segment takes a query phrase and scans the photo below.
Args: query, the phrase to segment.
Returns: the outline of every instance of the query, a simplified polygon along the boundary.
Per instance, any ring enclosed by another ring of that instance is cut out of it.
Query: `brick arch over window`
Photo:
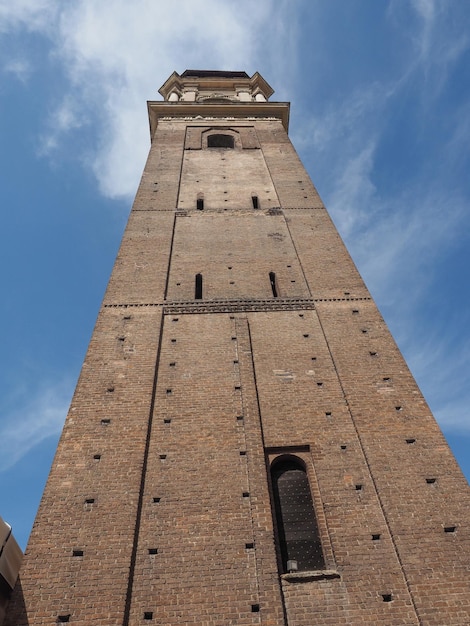
[[[214,127],[202,132],[202,149],[218,148],[241,149],[242,147],[239,131],[231,128],[221,128]]]
[[[296,456],[286,455],[275,460],[271,466],[271,477],[275,518],[277,531],[277,540],[281,557],[283,571],[288,572],[287,562],[292,560],[297,562],[298,571],[308,571],[325,569],[325,562],[309,483],[304,462]]]
[[[208,135],[207,140],[207,148],[229,148],[233,149],[235,145],[235,140],[233,136],[228,134],[222,133],[216,133]]]

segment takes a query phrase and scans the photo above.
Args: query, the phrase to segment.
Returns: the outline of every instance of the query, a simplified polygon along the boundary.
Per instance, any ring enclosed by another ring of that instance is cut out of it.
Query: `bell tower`
[[[258,73],[189,70],[172,74],[159,91],[164,101],[148,102],[151,142],[149,155],[70,408],[6,620],[6,626],[47,626],[59,623],[108,626],[253,625],[286,626],[390,624],[467,626],[470,622],[468,486],[384,322],[289,139],[289,103],[268,101],[274,91]]]

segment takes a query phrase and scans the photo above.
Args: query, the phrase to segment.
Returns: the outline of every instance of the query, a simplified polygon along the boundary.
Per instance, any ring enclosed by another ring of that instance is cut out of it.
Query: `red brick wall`
[[[162,120],[159,124],[75,394],[27,550],[23,571],[6,622],[8,626],[43,626],[55,624],[59,615],[70,615],[70,623],[110,625],[165,624],[305,626],[335,624],[418,624],[422,626],[465,625],[470,624],[468,561],[468,487],[382,319],[279,121],[267,120],[207,120]],[[284,451],[296,454],[305,461],[328,569],[305,578],[280,575],[270,499],[269,462]],[[235,150],[205,149],[202,132],[215,127],[237,135]],[[194,301],[195,274],[203,274],[203,299]],[[275,272],[279,298],[273,298],[268,272]],[[204,194],[204,211],[196,210],[197,194]],[[253,208],[252,194],[259,195],[260,209]],[[71,556],[79,548],[84,556]]]

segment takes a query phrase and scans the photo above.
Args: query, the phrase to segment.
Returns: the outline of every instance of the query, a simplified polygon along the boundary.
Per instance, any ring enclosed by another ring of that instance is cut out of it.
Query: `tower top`
[[[148,106],[151,140],[153,137],[159,121],[162,117],[179,118],[243,118],[247,119],[262,118],[280,118],[285,129],[288,130],[289,116],[289,102],[267,102],[274,91],[262,76],[257,72],[250,77],[243,71],[199,70],[186,70],[180,75],[175,70],[158,91],[165,101],[149,101]]]
[[[245,71],[195,70],[186,70],[181,76],[176,71],[171,75],[160,89],[159,92],[166,101],[175,102],[181,101],[190,102],[266,102],[274,91],[261,75],[257,72],[250,78]]]

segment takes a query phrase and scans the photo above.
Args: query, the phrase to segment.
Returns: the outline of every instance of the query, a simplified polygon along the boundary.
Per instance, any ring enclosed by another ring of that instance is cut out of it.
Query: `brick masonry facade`
[[[470,496],[466,482],[384,322],[288,138],[281,111],[289,106],[262,100],[239,103],[219,98],[171,102],[165,93],[165,102],[148,104],[156,118],[149,157],[98,318],[26,552],[24,565],[6,619],[5,626],[48,626],[68,622],[85,626],[189,625],[214,626],[262,624],[268,626],[378,625],[463,626],[470,624],[469,533]],[[293,574],[282,574],[271,503],[269,463],[282,453],[293,454],[305,463],[318,523],[326,570]],[[233,148],[207,148],[208,137],[215,132],[233,137]],[[235,93],[234,82],[248,84],[244,77],[217,76],[219,92]],[[195,274],[202,274],[202,298],[195,298]],[[176,76],[181,88],[199,81],[194,77]],[[269,279],[275,273],[276,296]]]

